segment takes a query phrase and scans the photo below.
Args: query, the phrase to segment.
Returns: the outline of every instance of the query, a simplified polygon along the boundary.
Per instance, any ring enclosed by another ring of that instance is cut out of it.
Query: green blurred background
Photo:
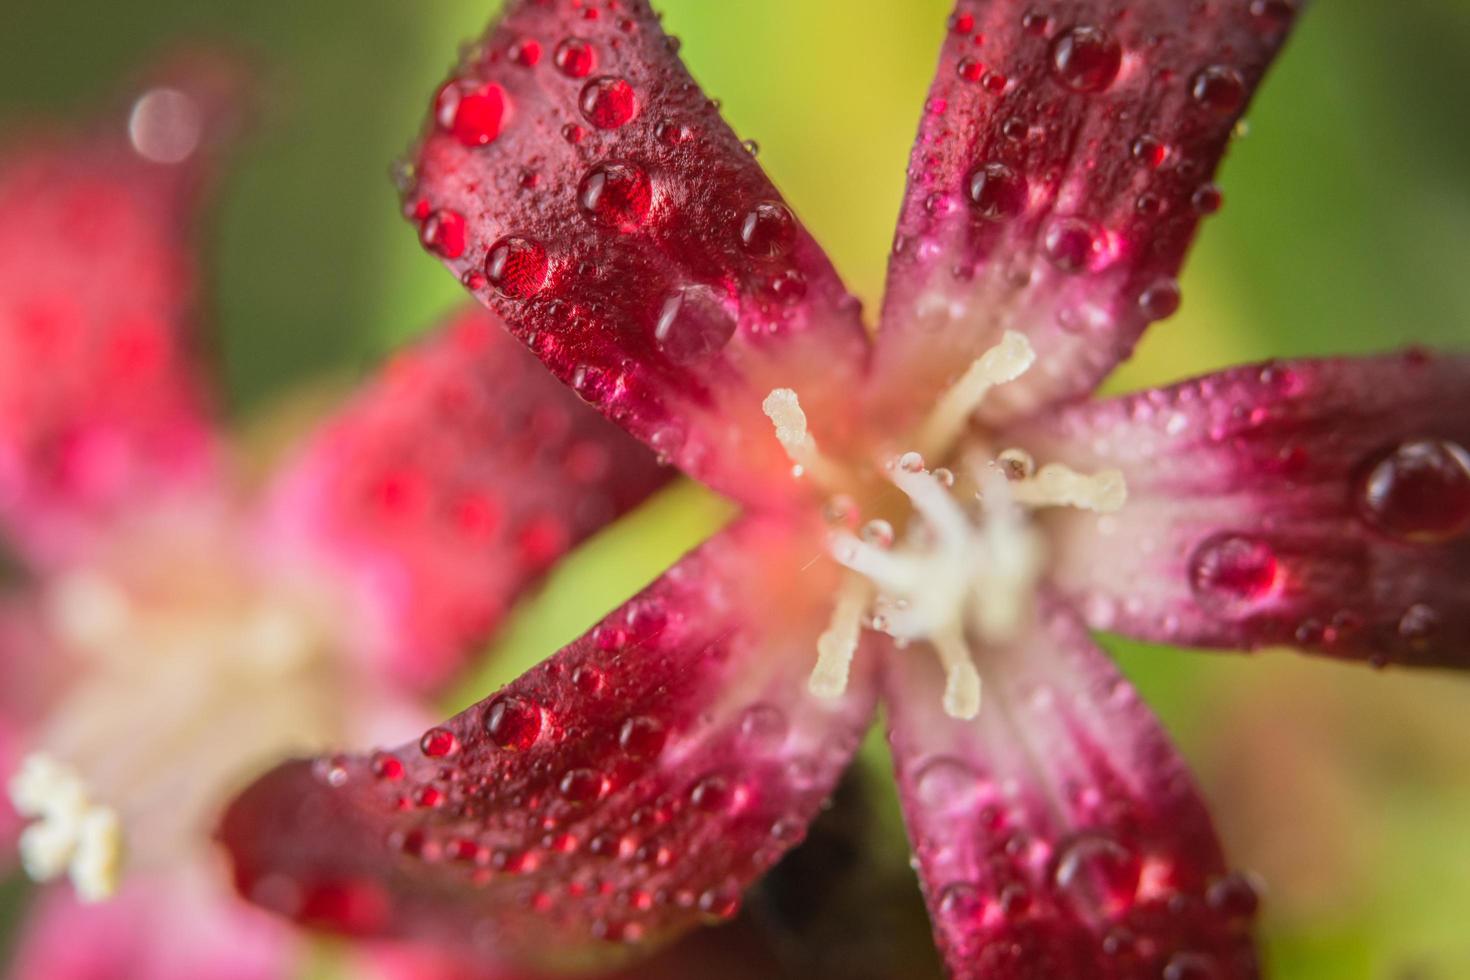
[[[459,42],[479,32],[493,4],[460,0],[314,0],[249,4],[216,0],[0,2],[0,133],[31,117],[79,116],[120,93],[119,84],[177,41],[213,40],[248,56],[264,74],[261,124],[240,155],[205,229],[217,358],[233,413],[243,423],[304,390],[361,376],[383,351],[431,324],[460,292],[399,220],[387,165],[410,139]],[[1155,329],[1112,388],[1122,390],[1266,356],[1367,351],[1409,342],[1470,345],[1470,75],[1470,4],[1462,0],[1398,0],[1392,3],[1321,2],[1305,17],[1224,167],[1225,211],[1209,221],[1184,281],[1184,311]],[[1108,641],[1194,761],[1234,859],[1270,880],[1264,935],[1278,977],[1470,977],[1470,683],[1450,676],[1383,674],[1276,653],[1255,657],[1191,656]],[[668,28],[683,38],[685,59],[741,135],[759,141],[761,160],[871,310],[877,302],[907,155],[949,5],[941,0],[662,0]],[[463,693],[470,697],[574,635],[711,529],[725,510],[700,492],[681,487],[610,532],[571,562],[515,622],[498,659]]]

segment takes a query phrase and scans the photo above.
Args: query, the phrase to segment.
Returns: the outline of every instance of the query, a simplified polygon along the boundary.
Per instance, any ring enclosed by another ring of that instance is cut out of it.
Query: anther
[[[1062,464],[1051,463],[1042,467],[1032,476],[1010,483],[1011,493],[1017,502],[1033,507],[1069,506],[1101,513],[1111,513],[1119,510],[1127,501],[1127,488],[1122,473],[1115,469],[1104,470],[1092,475],[1081,474]]]
[[[919,452],[926,458],[943,458],[963,432],[971,417],[993,387],[1015,380],[1034,364],[1035,353],[1025,336],[1015,331],[1006,331],[1000,342],[983,353],[941,397],[919,431]]]
[[[9,794],[18,814],[35,821],[20,834],[19,847],[22,863],[28,875],[38,882],[51,880],[68,872],[80,899],[93,903],[110,897],[116,890],[121,875],[123,835],[119,819],[114,809],[91,802],[80,774],[42,753],[27,757],[9,783]]]
[[[773,423],[777,440],[793,463],[804,473],[809,474],[818,482],[831,488],[844,485],[841,468],[823,455],[808,430],[807,418],[795,391],[787,387],[771,390],[762,403],[762,410]]]
[[[970,650],[959,633],[948,631],[932,637],[932,642],[945,671],[946,681],[942,702],[946,714],[960,720],[970,720],[978,715],[981,701],[981,679],[972,659]]]

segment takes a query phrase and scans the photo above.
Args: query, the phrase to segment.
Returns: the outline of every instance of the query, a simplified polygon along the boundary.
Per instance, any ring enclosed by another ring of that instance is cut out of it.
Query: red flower
[[[875,340],[824,256],[684,69],[646,2],[515,1],[439,95],[405,204],[415,222],[463,225],[464,247],[440,251],[449,267],[561,380],[681,468],[745,505],[745,515],[597,627],[513,684],[440,726],[455,748],[286,764],[239,797],[222,826],[243,892],[270,906],[279,879],[301,892],[374,888],[384,913],[362,930],[468,942],[502,953],[571,960],[600,943],[641,943],[736,913],[742,889],[797,843],[882,702],[915,852],[939,943],[955,977],[1244,977],[1256,974],[1250,883],[1228,870],[1201,798],[1157,722],[1087,636],[1088,626],[1179,644],[1252,648],[1277,643],[1373,663],[1464,666],[1470,658],[1470,359],[1422,353],[1254,366],[1113,401],[1084,400],[1152,322],[1178,307],[1177,272],[1200,217],[1218,202],[1210,179],[1238,118],[1292,21],[1293,4],[960,1],[924,113]],[[497,131],[471,141],[449,105],[495,93]],[[578,54],[529,64],[511,55],[527,43]]]
[[[208,398],[197,347],[197,277],[188,235],[193,201],[233,115],[233,80],[195,63],[168,74],[90,138],[38,133],[0,156],[0,531],[24,570],[0,595],[0,776],[10,793],[0,797],[0,870],[10,871],[16,842],[25,868],[36,879],[70,878],[76,889],[43,895],[22,937],[15,976],[269,979],[292,973],[296,933],[233,897],[220,878],[211,837],[220,809],[244,780],[303,745],[402,737],[424,725],[430,699],[498,625],[502,612],[561,553],[644,498],[667,479],[651,454],[581,405],[480,310],[463,311],[430,339],[406,351],[291,458],[263,495],[251,494]],[[385,908],[367,892],[302,895],[300,910],[368,923]]]

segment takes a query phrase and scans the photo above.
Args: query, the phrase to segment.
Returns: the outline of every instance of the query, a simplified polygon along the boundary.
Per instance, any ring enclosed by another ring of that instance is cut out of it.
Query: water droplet
[[[460,257],[465,250],[466,240],[465,222],[463,216],[454,210],[442,209],[430,214],[420,226],[420,241],[425,249],[446,259],[455,259]]]
[[[528,749],[537,741],[543,726],[542,709],[534,703],[515,694],[505,694],[494,699],[487,708],[484,718],[484,728],[493,743],[504,749],[520,751]]]
[[[741,895],[738,886],[731,881],[722,885],[705,890],[698,896],[697,907],[703,914],[717,921],[731,920],[738,913],[741,902]]]
[[[1269,31],[1278,31],[1290,26],[1296,12],[1294,0],[1252,0],[1249,10],[1260,26]]]
[[[989,221],[1004,221],[1015,217],[1023,211],[1027,202],[1027,182],[1024,177],[1005,164],[998,162],[989,162],[973,170],[967,179],[967,193],[973,209],[978,216]]]
[[[600,692],[605,684],[605,676],[602,670],[590,664],[582,664],[575,668],[571,677],[572,684],[578,691],[586,695],[594,695]]]
[[[1260,604],[1274,597],[1280,587],[1282,577],[1280,563],[1272,548],[1263,541],[1243,535],[1226,532],[1209,537],[1194,550],[1189,563],[1191,584],[1195,597],[1201,606],[1218,613],[1230,615],[1244,615]]]
[[[946,921],[962,923],[978,923],[985,910],[985,904],[980,890],[976,885],[966,882],[957,882],[946,885],[940,892],[938,906]]]
[[[634,164],[616,161],[605,161],[589,170],[579,185],[578,201],[583,213],[601,225],[625,232],[636,230],[648,217],[652,199],[652,186],[646,173]]]
[[[370,764],[371,771],[376,778],[386,781],[397,781],[403,778],[405,771],[403,764],[396,756],[383,752],[373,754]]]
[[[903,454],[894,462],[899,471],[912,474],[923,472],[925,468],[925,461],[922,455],[917,452],[910,451]]]
[[[1077,217],[1060,217],[1050,223],[1044,237],[1044,251],[1049,261],[1057,268],[1065,273],[1074,274],[1087,270],[1094,258],[1098,249],[1097,237],[1091,224]]]
[[[886,549],[893,545],[895,538],[895,533],[892,524],[883,519],[874,519],[865,523],[860,530],[859,535],[862,540],[877,547]]]
[[[788,723],[785,715],[780,708],[770,704],[757,703],[746,709],[740,718],[740,738],[748,745],[764,749],[775,748],[784,742],[788,731]]]
[[[1101,833],[1088,832],[1079,835],[1058,848],[1053,877],[1057,887],[1085,905],[1107,909],[1125,908],[1132,904],[1140,882],[1142,863],[1137,854],[1114,839]]]
[[[1198,213],[1204,215],[1214,214],[1219,211],[1223,204],[1223,195],[1218,186],[1213,183],[1208,182],[1200,185],[1192,194],[1190,201],[1192,208]]]
[[[980,82],[984,72],[984,65],[975,59],[969,58],[963,58],[957,63],[956,72],[961,79],[971,82]]]
[[[753,139],[748,139],[741,142],[742,147],[750,156],[755,157],[759,156],[760,147],[758,142]]]
[[[974,28],[974,20],[973,15],[966,13],[958,13],[950,15],[949,24],[952,31],[957,34],[966,35],[970,34]]]
[[[545,250],[539,243],[525,238],[511,236],[499,239],[488,250],[485,262],[485,274],[489,283],[507,298],[521,300],[534,296],[544,286],[549,266]]]
[[[1076,92],[1093,93],[1104,91],[1115,80],[1121,66],[1122,52],[1120,45],[1105,30],[1090,26],[1078,26],[1057,36],[1050,47],[1053,72],[1063,85]]]
[[[1197,104],[1222,115],[1234,114],[1244,107],[1247,96],[1246,84],[1239,72],[1233,67],[1221,65],[1212,65],[1203,69],[1195,75],[1191,83],[1191,96]]]
[[[1206,894],[1207,906],[1235,921],[1247,921],[1255,917],[1259,906],[1259,893],[1250,876],[1240,872],[1232,872],[1218,878],[1209,885]]]
[[[1446,440],[1423,439],[1406,442],[1373,459],[1364,468],[1357,495],[1357,510],[1362,519],[1376,529],[1407,541],[1422,544],[1434,544],[1446,542],[1470,530],[1470,455],[1460,444]]]
[[[542,55],[542,48],[540,43],[534,39],[526,38],[513,45],[509,52],[511,58],[515,63],[524,67],[533,67],[539,63]]]
[[[203,130],[203,118],[198,103],[189,95],[173,88],[159,87],[147,91],[134,102],[129,118],[128,131],[130,142],[137,154],[150,161],[161,164],[179,164],[191,157],[199,145]]]
[[[489,83],[470,89],[463,88],[459,82],[452,81],[440,88],[435,101],[435,118],[441,129],[455,136],[463,145],[473,147],[486,145],[494,141],[500,134],[508,113],[509,97],[499,84]]]
[[[713,290],[704,286],[690,286],[671,294],[661,308],[654,329],[654,337],[661,350],[677,363],[690,364],[706,360],[724,348],[732,338],[736,329],[736,320]]]
[[[562,797],[569,802],[580,804],[589,804],[598,801],[606,791],[607,785],[605,776],[593,769],[583,767],[572,769],[565,773],[558,784],[558,789]]]
[[[431,758],[445,758],[455,753],[459,747],[458,739],[450,730],[440,727],[430,729],[423,734],[420,741],[420,748],[423,754]]]
[[[971,766],[958,758],[947,756],[940,756],[924,763],[917,773],[915,782],[917,799],[925,806],[941,812],[974,807],[978,801],[981,785],[981,775]]]
[[[1046,14],[1038,12],[1028,12],[1022,18],[1022,27],[1025,32],[1033,36],[1043,37],[1050,33],[1054,25],[1053,18]]]
[[[1181,952],[1171,956],[1163,972],[1163,980],[1219,980],[1219,974],[1216,967],[1216,961],[1211,957],[1201,953]]]
[[[734,804],[736,796],[729,783],[722,775],[711,775],[701,778],[689,791],[689,801],[694,808],[707,813],[718,813],[726,811]]]
[[[1151,321],[1163,320],[1173,315],[1180,307],[1182,296],[1178,282],[1170,276],[1153,281],[1139,296],[1139,307],[1146,318]]]
[[[676,146],[685,142],[692,138],[694,134],[692,128],[685,124],[667,121],[663,121],[658,124],[654,135],[667,146]]]
[[[667,732],[662,722],[652,716],[636,716],[626,719],[619,731],[619,744],[623,751],[634,758],[649,759],[657,757],[662,750],[667,739]]]
[[[577,79],[585,78],[594,70],[596,62],[596,51],[590,43],[576,37],[569,37],[561,42],[554,52],[553,61],[558,70],[567,77]]]
[[[790,210],[780,201],[761,201],[750,209],[742,219],[739,232],[742,245],[747,253],[762,259],[778,259],[789,253],[795,243],[797,232],[796,221]]]
[[[569,143],[575,145],[580,144],[585,138],[587,133],[586,128],[576,123],[567,123],[562,127],[561,132],[564,139]]]
[[[1151,169],[1158,169],[1166,162],[1168,155],[1168,147],[1161,141],[1148,133],[1136,138],[1130,146],[1130,152],[1133,158]]]
[[[1442,620],[1439,614],[1433,607],[1417,602],[1404,611],[1397,624],[1397,635],[1411,649],[1422,651],[1429,648],[1439,636],[1442,628]]]
[[[637,100],[632,86],[623,78],[612,76],[605,76],[589,81],[582,91],[580,99],[581,110],[586,119],[599,129],[614,129],[625,125],[634,118],[638,110]]]

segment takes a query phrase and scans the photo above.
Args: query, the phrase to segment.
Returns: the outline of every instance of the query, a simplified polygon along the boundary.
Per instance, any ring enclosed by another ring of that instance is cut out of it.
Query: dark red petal
[[[1148,322],[1171,314],[1179,301],[1175,278],[1201,214],[1196,196],[1205,193],[1237,120],[1283,39],[1293,17],[1258,17],[1247,0],[1198,4],[1168,0],[1055,2],[959,0],[922,120],[891,263],[875,366],[884,398],[898,409],[915,410],[1007,329],[1026,333],[1039,357],[1027,376],[996,391],[985,412],[993,420],[1090,391],[1131,349]]]
[[[37,559],[60,548],[67,530],[131,497],[199,478],[210,471],[215,449],[189,331],[193,324],[197,272],[188,234],[207,152],[226,118],[232,79],[207,68],[185,70],[141,92],[130,112],[107,116],[92,136],[35,136],[0,152],[0,347],[0,523]]]
[[[1289,362],[1234,369],[1168,388],[1065,410],[1007,437],[1035,453],[1039,463],[1058,459],[1081,469],[1121,467],[1129,487],[1128,505],[1107,518],[1057,514],[1056,573],[1059,586],[1076,598],[1093,626],[1169,643],[1234,648],[1288,644],[1341,657],[1417,665],[1470,666],[1470,370],[1470,357],[1414,353],[1366,358]]]
[[[888,660],[884,691],[906,820],[939,944],[954,978],[996,980],[1012,978],[1247,978],[1258,972],[1249,932],[1255,897],[1244,877],[1227,874],[1209,816],[1187,770],[1151,712],[1091,640],[1071,609],[1050,602],[1037,629],[1011,649],[983,652],[984,701],[976,721],[960,722],[940,712],[944,680],[933,657],[896,656]]]
[[[750,473],[784,474],[789,469],[760,410],[763,398],[773,387],[796,387],[818,431],[838,440],[868,344],[856,308],[830,264],[685,70],[645,0],[627,0],[617,10],[523,0],[511,4],[438,95],[405,204],[421,228],[450,214],[464,218],[464,248],[433,248],[480,300],[502,315],[514,334],[580,395],[690,473],[746,500],[770,488]],[[512,55],[528,39],[555,53],[530,67]]]
[[[322,578],[351,584],[360,650],[398,680],[420,690],[442,684],[485,642],[516,598],[568,549],[645,499],[672,475],[646,449],[583,405],[502,330],[497,317],[476,307],[461,312],[434,337],[397,355],[377,379],[311,441],[276,489],[271,516],[283,546],[326,562]]]
[[[805,691],[817,637],[828,621],[831,591],[841,582],[830,562],[816,561],[821,534],[780,523],[747,520],[720,534],[585,636],[502,691],[445,723],[459,747],[447,756],[427,758],[417,740],[391,753],[288,763],[247,789],[229,809],[220,835],[234,856],[237,884],[252,899],[299,919],[362,934],[387,933],[478,944],[508,954],[567,960],[599,942],[637,942],[736,913],[744,887],[794,844],[848,762],[869,720],[876,684],[861,671],[840,702],[817,701]],[[342,894],[374,896],[373,916],[334,915]]]

